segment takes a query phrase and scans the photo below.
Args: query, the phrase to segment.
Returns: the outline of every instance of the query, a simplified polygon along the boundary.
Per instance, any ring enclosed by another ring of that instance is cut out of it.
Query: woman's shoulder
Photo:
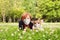
[[[33,25],[32,21],[31,23],[30,21],[30,25]]]
[[[20,19],[19,24],[23,24],[23,21],[21,20]]]

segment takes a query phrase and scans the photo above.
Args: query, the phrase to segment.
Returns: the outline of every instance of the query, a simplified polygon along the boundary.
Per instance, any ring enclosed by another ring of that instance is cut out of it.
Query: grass
[[[0,40],[60,40],[60,23],[45,23],[41,25],[44,27],[44,31],[40,30],[35,30],[33,31],[29,29],[27,29],[27,32],[22,31],[24,30],[19,30],[18,25],[17,23],[0,23]]]

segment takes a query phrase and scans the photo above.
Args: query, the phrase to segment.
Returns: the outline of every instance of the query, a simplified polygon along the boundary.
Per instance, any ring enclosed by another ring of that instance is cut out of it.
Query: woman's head
[[[27,26],[29,24],[31,20],[31,16],[30,13],[26,12],[25,11],[22,15],[21,19]]]
[[[27,12],[24,12],[22,15],[21,19],[23,20],[27,18],[27,19],[31,19],[31,14]]]

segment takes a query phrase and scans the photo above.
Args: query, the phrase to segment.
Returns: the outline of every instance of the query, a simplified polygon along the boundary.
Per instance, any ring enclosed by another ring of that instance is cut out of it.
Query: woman
[[[21,20],[19,22],[19,28],[24,29],[27,27],[28,28],[32,29],[33,25],[33,23],[31,21],[31,15],[29,13],[25,12],[24,12],[21,17]]]

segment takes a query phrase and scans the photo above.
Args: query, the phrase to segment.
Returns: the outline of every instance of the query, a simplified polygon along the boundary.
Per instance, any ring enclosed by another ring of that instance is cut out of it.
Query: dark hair
[[[38,20],[38,18],[33,18],[30,20],[34,21]]]

